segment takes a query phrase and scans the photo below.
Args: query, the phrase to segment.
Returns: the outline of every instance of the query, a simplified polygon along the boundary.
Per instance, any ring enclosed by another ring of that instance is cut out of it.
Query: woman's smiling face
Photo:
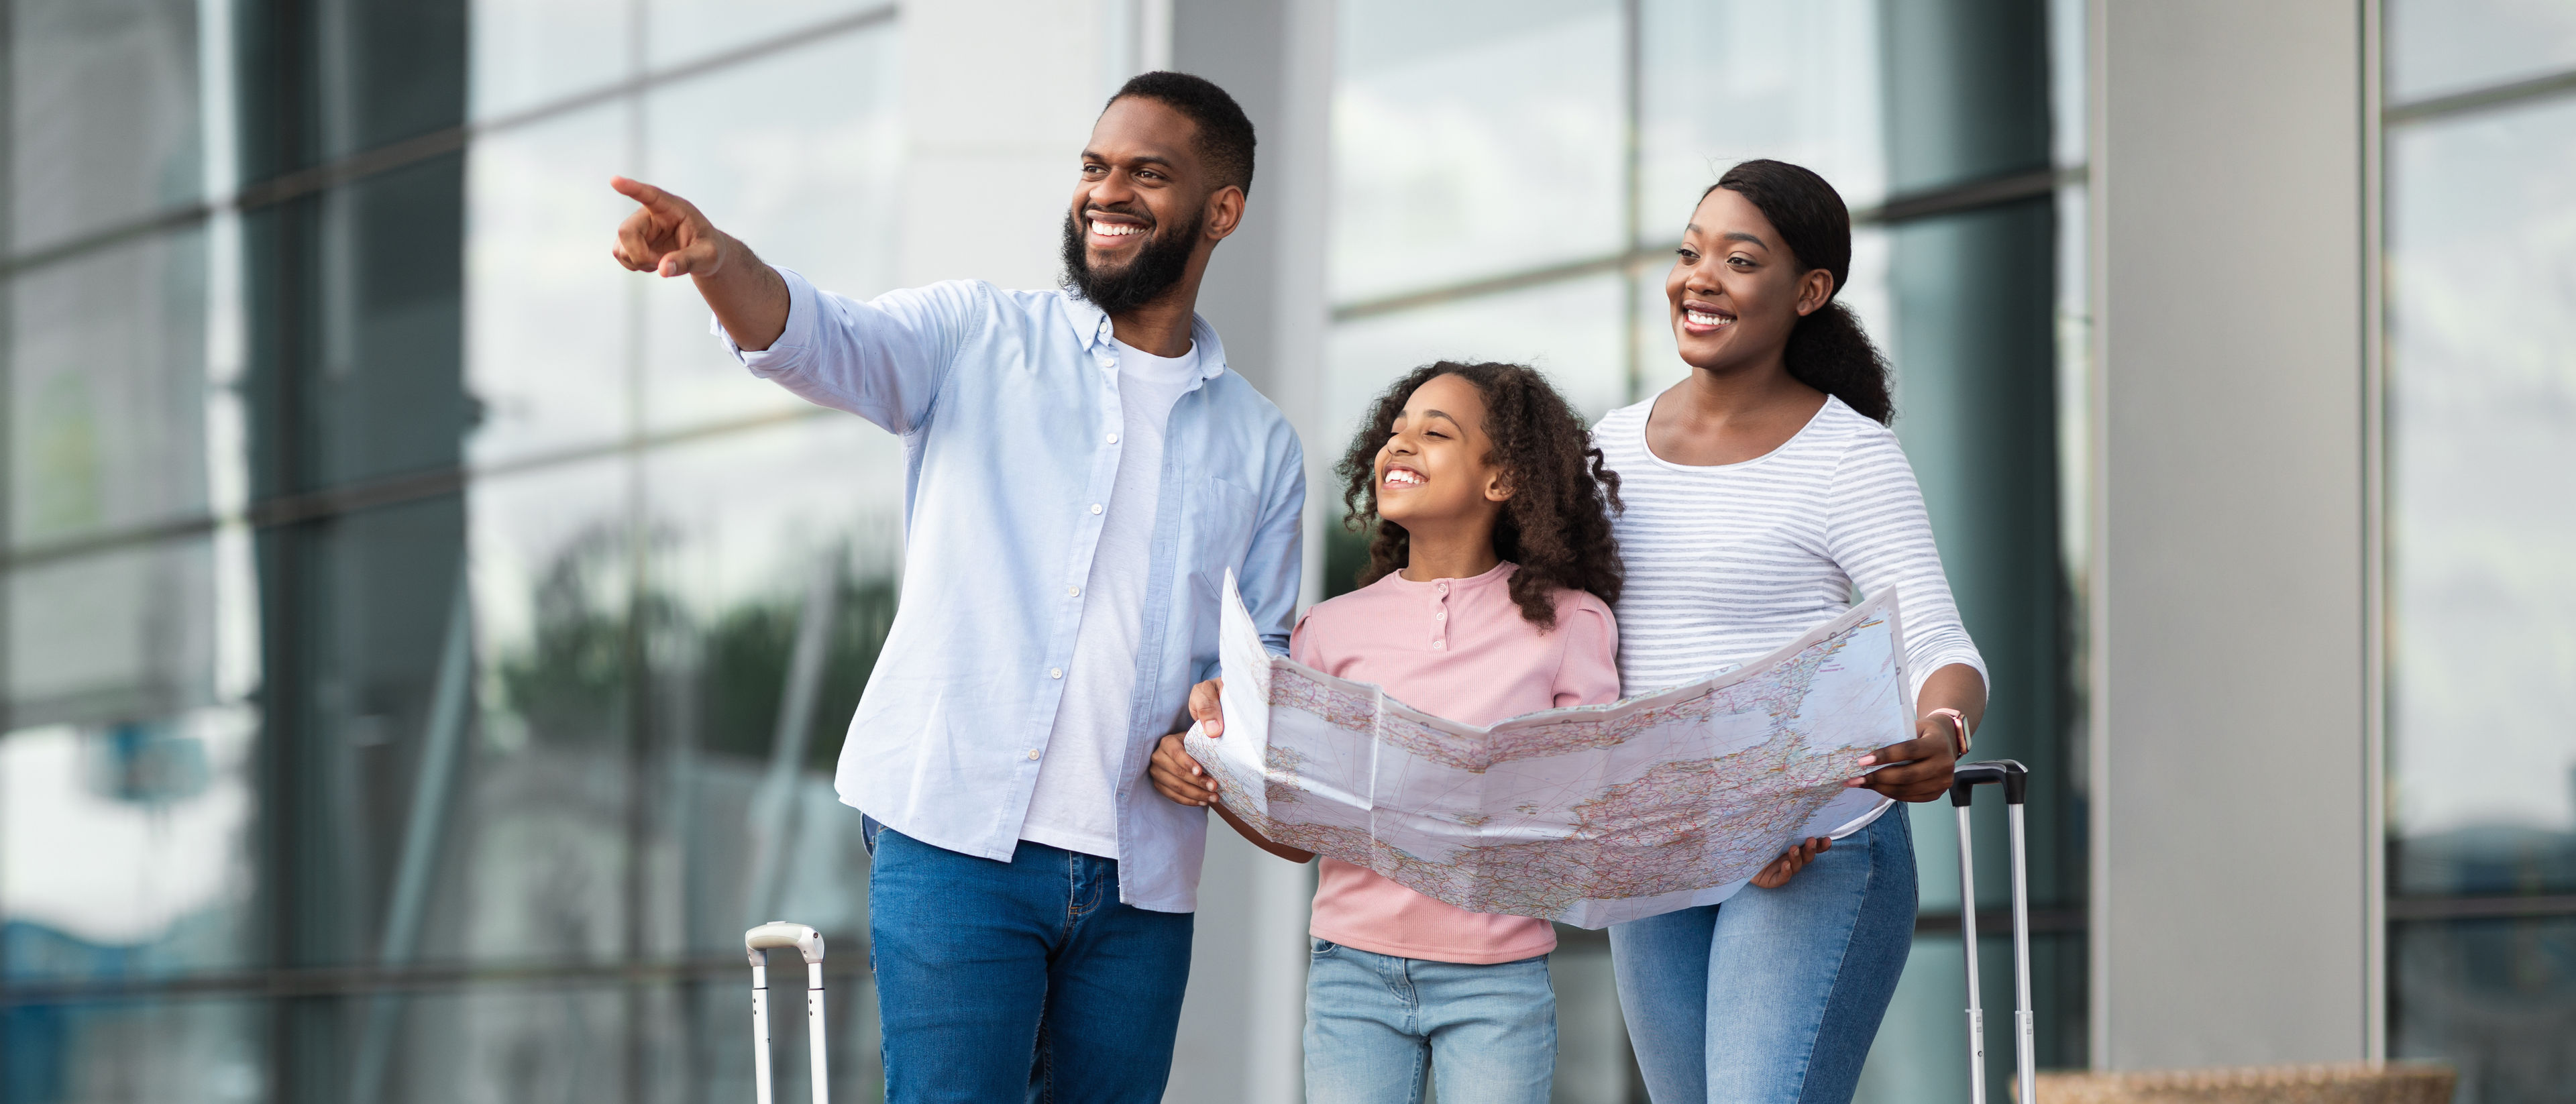
[[[1414,391],[1374,461],[1374,479],[1378,516],[1413,531],[1422,524],[1466,520],[1496,509],[1510,495],[1500,467],[1492,462],[1492,441],[1484,432],[1486,409],[1480,389],[1456,375],[1433,376]]]
[[[1697,368],[1720,370],[1760,362],[1780,355],[1801,317],[1822,306],[1832,292],[1832,276],[1821,269],[1800,271],[1797,260],[1760,209],[1739,193],[1722,188],[1710,191],[1694,211],[1666,284],[1671,321],[1682,359]]]

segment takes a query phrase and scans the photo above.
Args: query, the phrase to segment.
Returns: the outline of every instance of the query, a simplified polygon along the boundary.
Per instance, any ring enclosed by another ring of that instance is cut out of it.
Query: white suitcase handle
[[[2017,1078],[2022,1102],[2035,1102],[2034,1018],[2030,982],[2025,816],[2028,770],[2015,760],[1996,760],[1958,765],[1950,795],[1957,814],[1962,895],[1961,916],[1965,956],[1971,1104],[1985,1104],[1984,1037],[1979,983],[1976,920],[1976,900],[1972,859],[1970,813],[1975,786],[1998,783],[2004,790],[2008,814],[2016,991]]]
[[[828,1104],[828,1057],[822,965],[825,951],[823,936],[810,926],[774,920],[746,931],[744,943],[753,974],[753,1029],[757,1104],[772,1104],[773,1095],[767,1001],[766,950],[792,948],[798,950],[806,967],[813,1104]]]

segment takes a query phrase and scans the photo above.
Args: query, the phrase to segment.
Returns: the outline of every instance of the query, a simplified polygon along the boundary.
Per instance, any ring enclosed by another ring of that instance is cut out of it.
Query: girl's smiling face
[[[1394,423],[1393,432],[1374,458],[1374,482],[1379,517],[1402,526],[1420,540],[1423,527],[1491,518],[1511,495],[1503,469],[1493,462],[1493,443],[1483,429],[1487,411],[1479,388],[1455,375],[1435,376],[1415,390]]]

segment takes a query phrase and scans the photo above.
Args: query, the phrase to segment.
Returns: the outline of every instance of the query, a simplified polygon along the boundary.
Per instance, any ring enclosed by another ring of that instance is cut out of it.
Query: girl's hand
[[[1182,734],[1170,734],[1161,739],[1149,762],[1149,777],[1157,792],[1167,799],[1186,806],[1203,807],[1211,805],[1218,795],[1218,788],[1195,760],[1183,750]]]
[[[1775,889],[1784,885],[1817,855],[1830,849],[1832,842],[1828,837],[1814,837],[1790,849],[1750,880],[1758,888]]]
[[[1908,802],[1928,802],[1948,793],[1957,759],[1956,745],[1957,729],[1949,716],[1936,714],[1918,718],[1918,738],[1881,748],[1860,760],[1863,766],[1885,763],[1896,764],[1862,777],[1846,780],[1845,787],[1868,787],[1892,798]]]
[[[1188,699],[1188,713],[1200,725],[1202,733],[1212,739],[1222,735],[1223,723],[1219,697],[1223,682],[1222,677],[1204,681],[1193,686]]]

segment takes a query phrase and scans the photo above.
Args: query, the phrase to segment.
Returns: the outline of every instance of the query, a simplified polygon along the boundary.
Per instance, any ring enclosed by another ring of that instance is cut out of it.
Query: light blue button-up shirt
[[[891,292],[865,303],[817,291],[798,274],[781,269],[791,295],[786,329],[767,350],[747,353],[716,331],[751,371],[821,405],[853,412],[902,437],[906,454],[906,568],[897,616],[847,732],[835,779],[841,799],[907,836],[953,851],[1006,861],[1013,855],[1071,666],[1082,599],[1119,463],[1122,414],[1110,319],[1091,303],[1062,291],[1005,291],[975,280]],[[1230,568],[1272,651],[1285,654],[1300,584],[1303,451],[1288,421],[1241,376],[1230,372],[1214,329],[1192,319],[1202,376],[1173,405],[1166,431],[1144,611],[1116,820],[1121,900],[1152,911],[1191,912],[1204,851],[1206,812],[1160,798],[1144,775],[1158,737],[1184,727],[1189,686],[1216,673],[1220,590]]]

